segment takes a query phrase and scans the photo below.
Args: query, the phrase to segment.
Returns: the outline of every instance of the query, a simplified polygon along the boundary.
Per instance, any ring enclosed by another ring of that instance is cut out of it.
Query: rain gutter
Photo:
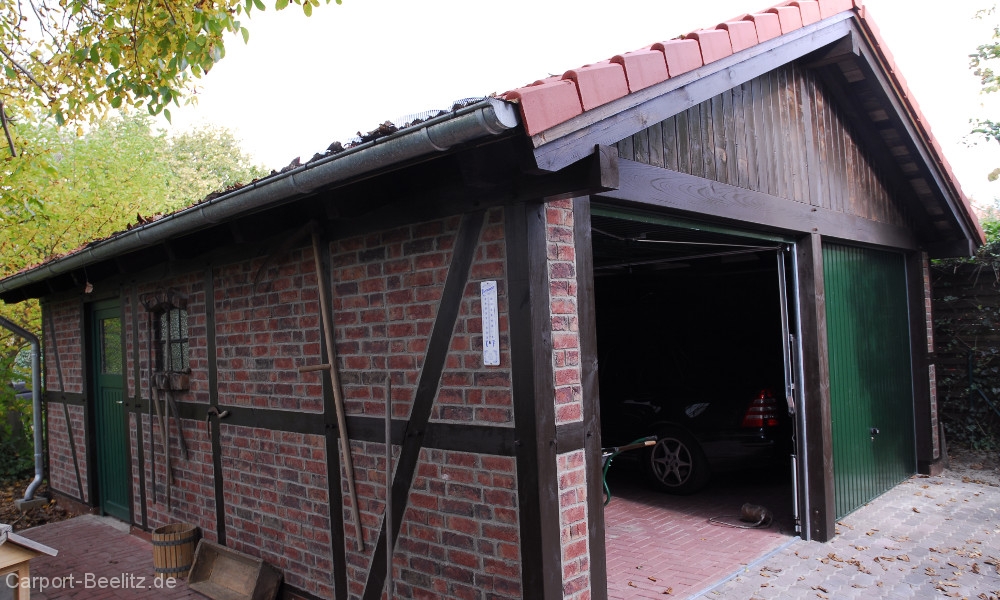
[[[268,209],[321,188],[422,157],[445,152],[459,145],[508,132],[519,125],[519,116],[514,105],[495,98],[487,98],[476,103],[390,135],[308,163],[285,172],[268,177],[228,193],[90,245],[65,257],[43,264],[0,281],[0,294],[6,294],[26,286],[131,252],[167,241],[172,238],[210,227],[241,215]]]
[[[35,491],[41,483],[44,477],[42,428],[41,383],[40,356],[40,342],[38,337],[1,316],[0,317],[0,326],[19,336],[28,340],[31,346],[30,358],[31,362],[33,423],[34,458],[35,474],[25,492],[24,499],[18,502],[29,502],[33,500]]]

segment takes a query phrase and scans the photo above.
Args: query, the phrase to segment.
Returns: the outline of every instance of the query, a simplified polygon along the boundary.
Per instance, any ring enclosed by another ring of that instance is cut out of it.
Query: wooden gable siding
[[[620,157],[888,224],[906,226],[908,220],[843,117],[829,99],[820,82],[808,71],[792,63],[750,80],[617,143]]]

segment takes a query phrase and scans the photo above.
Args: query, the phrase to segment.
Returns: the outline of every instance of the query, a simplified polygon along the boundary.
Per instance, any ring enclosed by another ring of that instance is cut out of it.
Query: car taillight
[[[756,428],[775,427],[779,426],[779,415],[780,405],[778,401],[770,390],[761,390],[757,397],[751,402],[747,409],[742,421],[741,426],[745,428]]]

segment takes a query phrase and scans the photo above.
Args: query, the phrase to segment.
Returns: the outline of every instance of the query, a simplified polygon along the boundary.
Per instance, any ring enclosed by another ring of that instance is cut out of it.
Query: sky
[[[225,58],[201,82],[196,105],[172,109],[172,130],[212,123],[232,129],[254,161],[275,170],[300,157],[305,161],[334,141],[345,141],[388,120],[401,124],[404,116],[452,106],[454,100],[500,93],[551,75],[716,24],[740,14],[764,10],[778,0],[717,0],[693,2],[670,0],[507,0],[493,3],[463,0],[343,0],[343,5],[322,5],[307,19],[296,5],[278,13],[270,9],[243,21],[250,31],[249,45],[236,38],[229,39]],[[988,182],[987,174],[1000,165],[1000,143],[983,141],[972,145],[970,118],[1000,115],[1000,94],[981,96],[977,79],[968,67],[970,53],[991,38],[993,17],[975,21],[976,10],[990,6],[990,0],[866,0],[866,4],[963,189],[979,206],[990,206],[1000,195],[1000,182]]]

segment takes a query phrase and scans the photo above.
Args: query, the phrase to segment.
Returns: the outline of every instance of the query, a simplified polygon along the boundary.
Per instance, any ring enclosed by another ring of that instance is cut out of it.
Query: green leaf
[[[169,110],[169,109],[164,108],[162,112],[168,123],[171,122],[171,114]]]
[[[285,9],[288,5],[289,4],[289,0],[277,0],[275,4],[275,9],[277,10],[281,10]]]
[[[117,109],[121,106],[122,100],[120,96],[115,96],[111,99],[110,104],[113,108]]]
[[[303,10],[305,14],[306,17],[310,17],[312,14],[312,5],[308,1],[304,1],[306,2],[303,2]]]
[[[240,27],[240,32],[243,38],[245,44],[249,42],[250,33],[248,29],[244,27]]]
[[[259,10],[264,11],[265,9],[265,5],[264,5],[262,0],[253,0],[255,7]]]

